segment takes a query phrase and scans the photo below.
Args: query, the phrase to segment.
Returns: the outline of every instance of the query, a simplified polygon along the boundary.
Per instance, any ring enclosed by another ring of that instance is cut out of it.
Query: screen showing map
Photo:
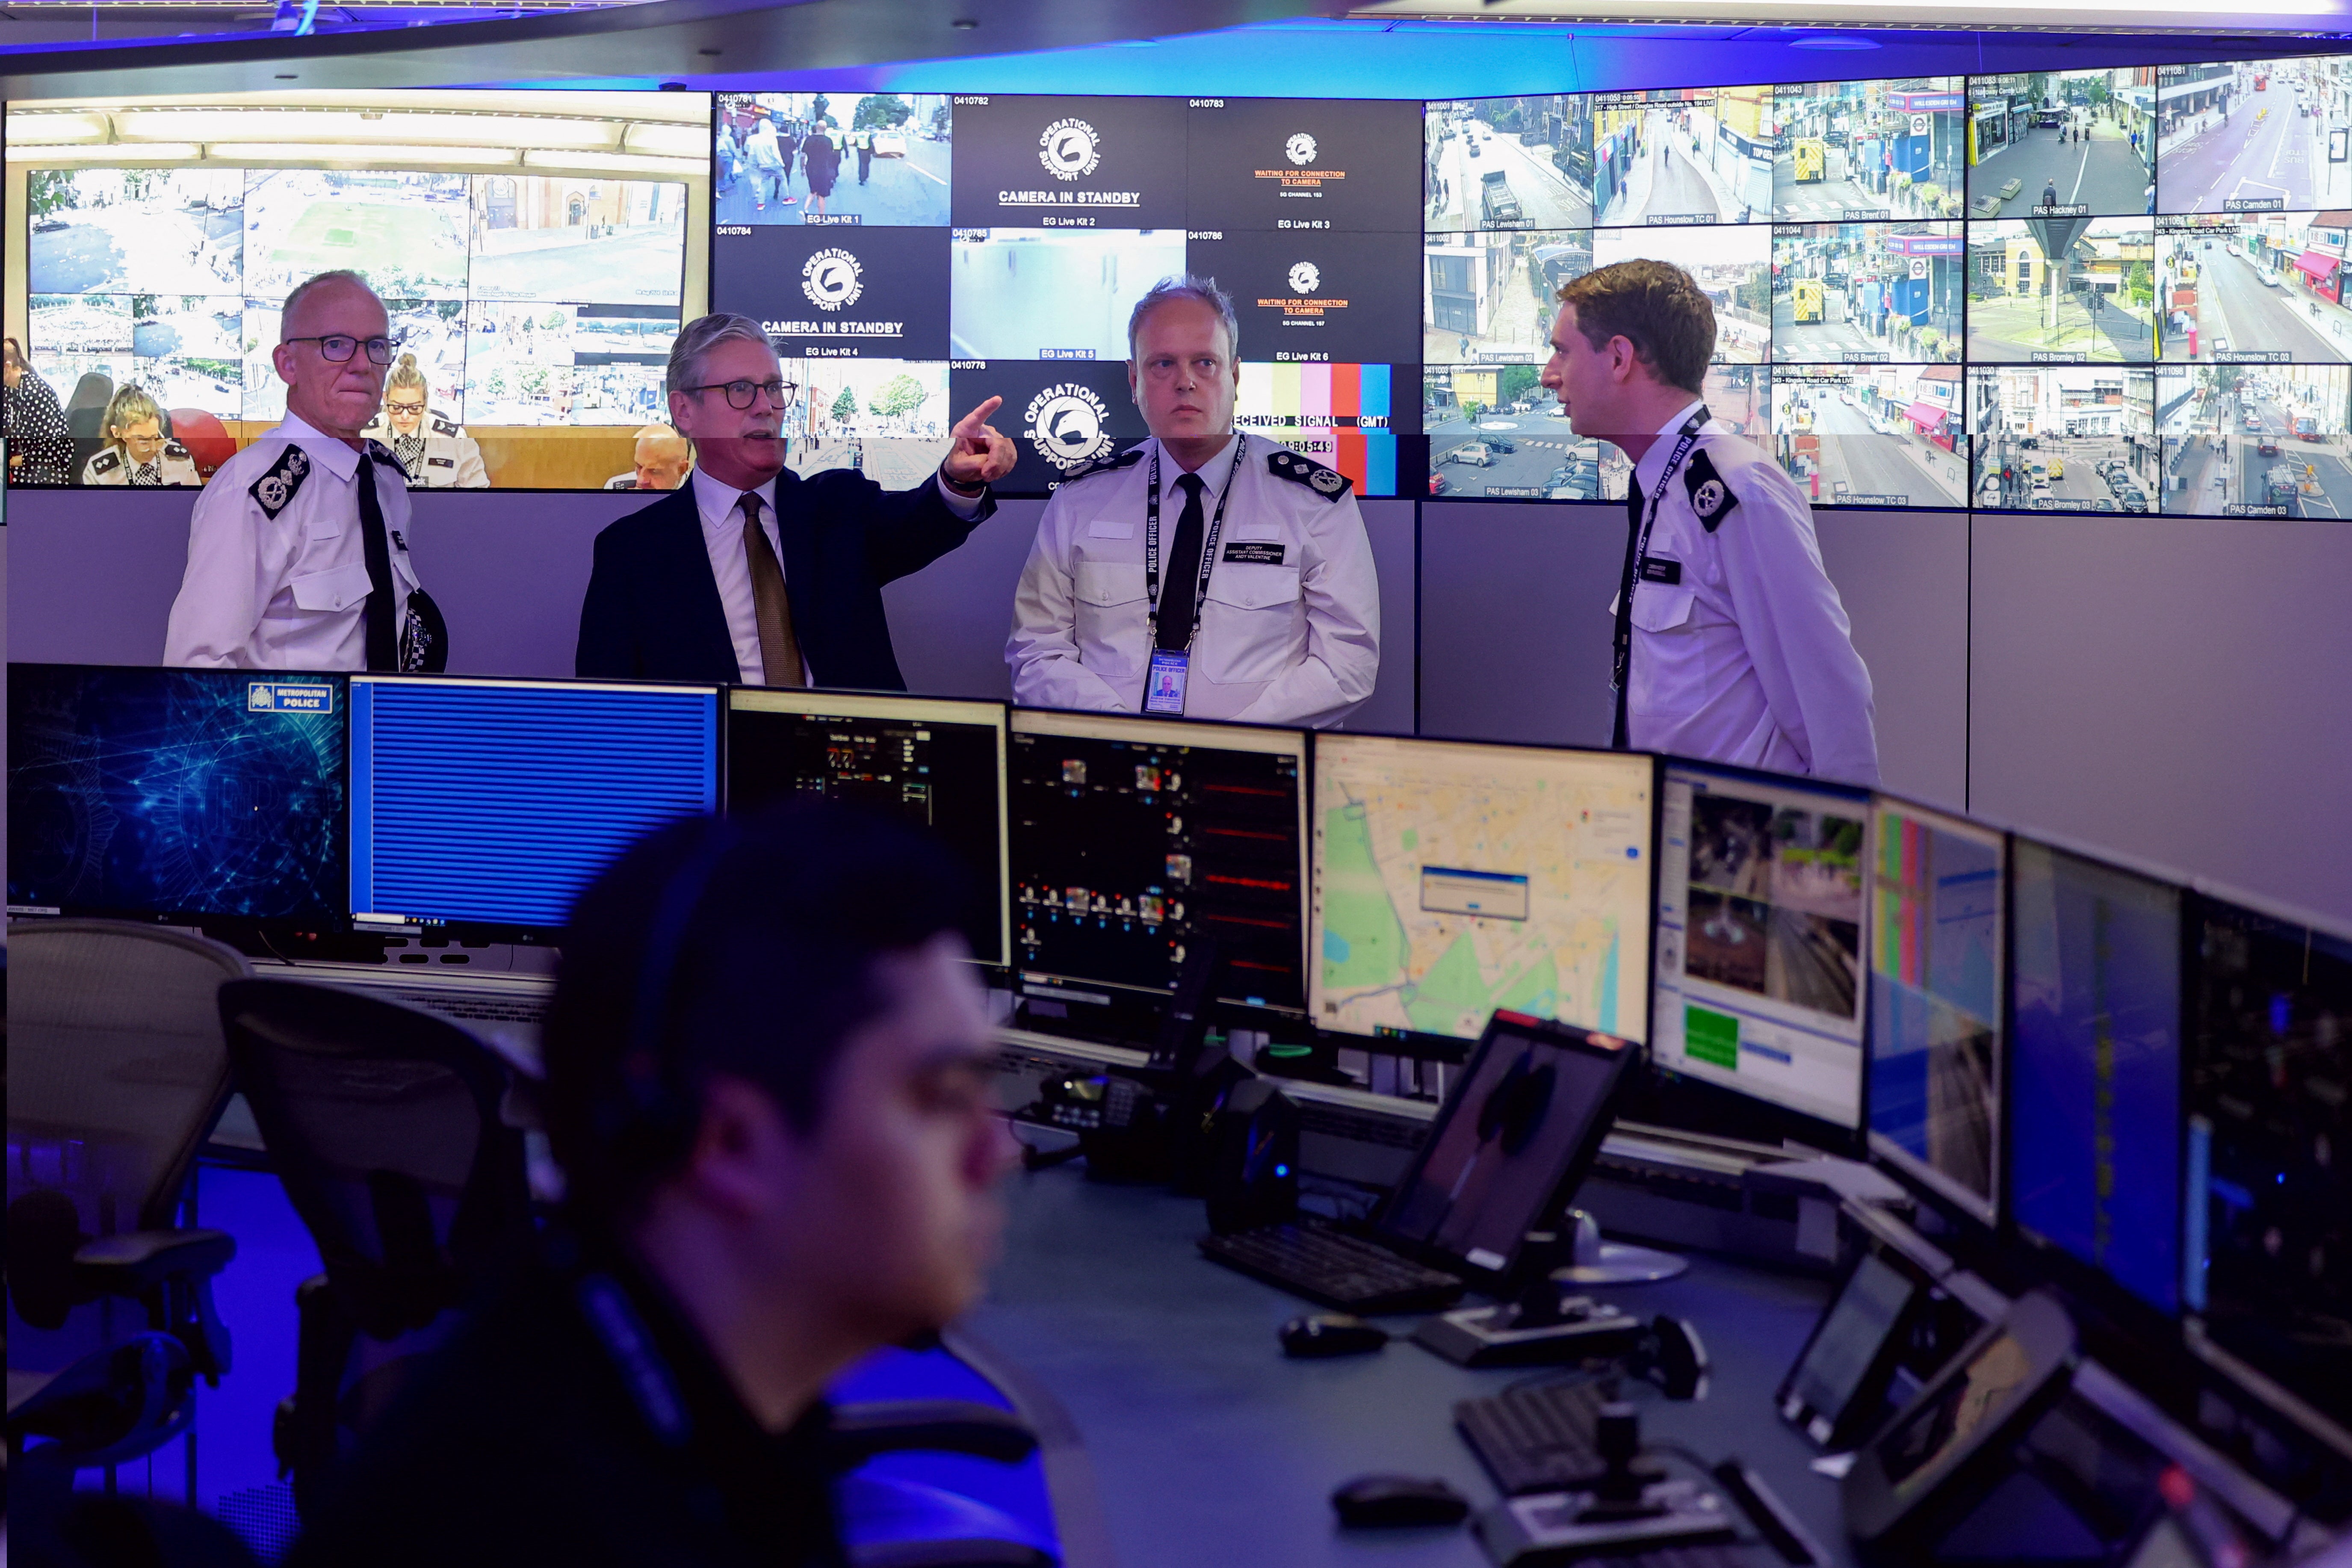
[[[1864,944],[1868,798],[1678,764],[1668,769],[1663,786],[1654,1050],[1662,1066],[1851,1130],[1861,1119]]]
[[[1646,757],[1369,736],[1318,736],[1312,818],[1310,1014],[1325,1031],[1403,1041],[1415,1037],[1475,1039],[1497,1006],[1639,1040],[1645,1038],[1653,830],[1653,763]]]

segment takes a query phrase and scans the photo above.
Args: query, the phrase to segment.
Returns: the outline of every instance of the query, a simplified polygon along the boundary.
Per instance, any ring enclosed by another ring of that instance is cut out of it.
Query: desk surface
[[[1119,1568],[1241,1568],[1254,1564],[1482,1565],[1487,1562],[1468,1530],[1340,1532],[1327,1498],[1337,1483],[1373,1470],[1444,1477],[1482,1508],[1497,1494],[1450,1420],[1454,1400],[1500,1390],[1527,1372],[1462,1370],[1400,1339],[1374,1356],[1298,1363],[1282,1357],[1276,1334],[1285,1320],[1317,1308],[1199,1258],[1193,1243],[1204,1227],[1202,1203],[1158,1190],[1092,1184],[1076,1166],[1013,1176],[1006,1250],[988,1300],[971,1316],[971,1328],[1052,1394],[1068,1412],[1088,1455]],[[1828,1298],[1828,1284],[1698,1258],[1676,1280],[1604,1292],[1634,1313],[1671,1312],[1696,1323],[1714,1363],[1712,1385],[1705,1401],[1672,1404],[1650,1384],[1632,1384],[1647,1438],[1680,1443],[1711,1460],[1735,1452],[1756,1468],[1842,1566],[1848,1563],[1834,1483],[1810,1471],[1813,1450],[1770,1412],[1771,1396]]]

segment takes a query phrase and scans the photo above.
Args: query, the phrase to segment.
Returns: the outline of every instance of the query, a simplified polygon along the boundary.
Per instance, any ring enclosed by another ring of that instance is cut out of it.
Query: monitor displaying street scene
[[[1675,228],[1596,230],[1593,240],[1593,267],[1599,268],[1641,258],[1668,262],[1688,271],[1713,304],[1717,330],[1713,359],[1717,363],[1758,363],[1770,357],[1772,324],[1770,227],[1759,226],[1688,230]]]
[[[2219,363],[2322,363],[2352,359],[2352,310],[2342,303],[2344,251],[2352,212],[2210,214],[2158,216],[2156,239],[2160,360]]]
[[[719,226],[945,226],[950,219],[952,109],[945,95],[840,91],[717,94],[713,125],[714,218]]]
[[[2155,211],[2155,142],[2158,134],[2156,67],[2125,67],[2107,69],[2022,72],[1969,78],[1969,168],[1965,185],[1969,215],[1972,218],[2147,216]]]
[[[1915,78],[1903,79],[1779,85],[1774,90],[1773,217],[1778,221],[1811,223],[1954,218],[1960,215],[1966,161],[1966,96],[1962,78]]]
[[[1765,85],[1596,93],[1590,96],[1594,153],[1592,187],[1595,223],[1603,226],[1766,222],[1771,215],[1774,153],[1772,131],[1773,89]]]
[[[1960,507],[1968,503],[1963,373],[1958,364],[1775,367],[1772,373],[1769,451],[1814,505],[1897,507]]]
[[[1535,364],[1549,357],[1559,289],[1594,266],[1592,230],[1428,234],[1422,242],[1424,267],[1422,357],[1423,364]]]
[[[955,359],[1126,360],[1129,319],[1134,304],[1158,281],[1187,271],[1185,230],[1004,228],[955,230],[950,258],[949,335]]]
[[[2154,68],[2158,105],[2157,211],[2167,214],[2261,212],[2337,208],[2352,205],[2352,159],[2347,159],[2346,95],[2352,79],[2342,58],[2315,58],[2174,65]]]
[[[10,242],[26,258],[0,295],[8,330],[61,409],[100,409],[133,388],[155,399],[165,434],[187,437],[195,483],[284,417],[286,387],[274,364],[285,296],[323,271],[357,270],[384,301],[394,345],[385,381],[421,375],[431,416],[479,453],[442,466],[464,483],[536,489],[595,488],[630,465],[633,427],[663,415],[662,360],[680,321],[707,309],[706,271],[688,267],[688,232],[709,222],[711,100],[697,93],[284,89],[223,96],[13,101],[6,108],[7,158],[26,194],[4,214]],[[189,468],[165,466],[166,482],[184,481]]]
[[[1778,363],[1948,363],[1958,361],[1962,344],[1964,239],[1957,223],[1919,221],[1885,224],[1779,224],[1772,226],[1772,356]]]
[[[2161,367],[2157,374],[2157,402],[2167,482],[2158,510],[2181,515],[2343,520],[2352,517],[2352,465],[2347,464],[2347,420],[2352,406],[2352,368],[2342,365],[2218,365]]]
[[[1587,227],[1592,223],[1593,124],[1590,94],[1558,95],[1429,102],[1423,107],[1425,232],[1454,233],[1504,229],[1562,230]]]
[[[1575,433],[1554,395],[1541,386],[1537,365],[1425,368],[1422,416],[1430,450],[1429,496],[1571,500],[1623,500],[1632,468],[1616,445]],[[1700,392],[1712,418],[1760,447],[1767,439],[1771,372],[1761,364],[1718,364],[1709,367]]]
[[[1972,362],[2000,363],[2151,363],[2156,355],[2156,238],[2152,218],[2058,217],[1973,222],[1967,225],[1967,358]]]
[[[1975,506],[1986,509],[2145,513],[2158,510],[2160,454],[2155,436],[2157,384],[2154,371],[2115,366],[1968,368],[1967,426]]]

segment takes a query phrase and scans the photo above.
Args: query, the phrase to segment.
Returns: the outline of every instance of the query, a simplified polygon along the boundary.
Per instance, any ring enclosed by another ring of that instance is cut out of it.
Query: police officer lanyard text
[[[1650,495],[1633,551],[1629,554],[1627,574],[1622,584],[1615,628],[1612,666],[1612,689],[1617,693],[1620,733],[1614,743],[1622,747],[1623,697],[1629,678],[1632,636],[1631,600],[1646,568],[1651,535],[1665,489],[1697,440],[1710,414],[1703,405],[1682,426],[1675,447]]]
[[[1151,459],[1145,539],[1148,615],[1146,648],[1157,648],[1160,595],[1161,489],[1160,479],[1160,453],[1155,449]],[[1215,552],[1225,508],[1246,451],[1246,439],[1236,434],[1234,460],[1213,518],[1203,538],[1192,607],[1192,620],[1185,646],[1188,653],[1200,627],[1206,589],[1213,569]]]

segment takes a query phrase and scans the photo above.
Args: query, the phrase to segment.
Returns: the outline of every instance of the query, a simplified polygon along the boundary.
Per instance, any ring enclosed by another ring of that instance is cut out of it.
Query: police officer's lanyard
[[[1224,512],[1246,451],[1246,437],[1236,433],[1234,457],[1212,520],[1204,534],[1192,605],[1192,618],[1183,651],[1163,650],[1157,646],[1160,581],[1160,454],[1156,447],[1151,458],[1145,540],[1148,613],[1147,626],[1148,669],[1144,698],[1144,712],[1180,715],[1183,713],[1191,649],[1197,637]]]
[[[1623,732],[1624,699],[1629,676],[1632,638],[1631,600],[1646,567],[1650,538],[1664,492],[1700,435],[1711,415],[1703,404],[1680,427],[1677,442],[1652,490],[1621,589],[1615,629],[1612,667],[1612,689],[1617,697],[1618,731],[1612,743],[1621,748],[1627,744]]]

